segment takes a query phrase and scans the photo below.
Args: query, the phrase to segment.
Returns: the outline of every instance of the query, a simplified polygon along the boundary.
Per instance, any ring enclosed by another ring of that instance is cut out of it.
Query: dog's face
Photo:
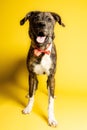
[[[30,26],[29,33],[32,40],[34,40],[35,44],[36,42],[38,46],[42,46],[47,43],[49,42],[49,38],[52,38],[54,34],[54,27],[55,21],[52,15],[49,13],[36,12],[36,14],[35,12],[32,16],[31,14],[30,21]]]
[[[60,25],[64,26],[64,25],[61,21],[61,20],[60,16],[54,13],[49,12],[45,12],[36,11],[32,12],[31,12],[26,15],[20,22],[21,26],[22,25],[24,24],[26,20],[29,20],[30,24],[29,29],[29,33],[30,37],[34,44],[36,44],[37,48],[38,47],[46,46],[50,41],[51,40],[53,40],[54,36],[54,26],[56,22],[57,21]]]

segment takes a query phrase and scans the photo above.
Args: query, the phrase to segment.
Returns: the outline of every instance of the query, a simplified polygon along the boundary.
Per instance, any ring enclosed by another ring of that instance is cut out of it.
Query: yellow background
[[[28,22],[23,26],[19,25],[20,20],[24,17],[27,12],[34,10],[48,11],[52,11],[58,13],[62,17],[62,21],[65,23],[66,27],[64,28],[56,24],[55,29],[55,36],[56,34],[55,42],[57,49],[58,60],[57,61],[57,69],[55,79],[56,77],[56,89],[55,93],[56,97],[55,102],[55,115],[59,123],[58,127],[54,129],[61,130],[87,130],[87,1],[85,0],[27,0],[1,0],[0,3],[0,129],[3,130],[40,130],[38,129],[45,130],[51,130],[47,123],[47,115],[48,99],[46,85],[45,80],[46,82],[46,76],[39,76],[39,88],[36,94],[34,106],[31,114],[26,116],[21,113],[21,110],[26,106],[28,99],[24,98],[28,91],[28,73],[26,67],[26,58],[30,44],[30,40],[28,36]]]

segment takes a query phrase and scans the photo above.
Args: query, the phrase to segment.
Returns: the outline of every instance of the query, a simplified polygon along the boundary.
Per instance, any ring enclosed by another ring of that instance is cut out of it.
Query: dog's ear
[[[41,12],[39,11],[32,11],[28,13],[27,13],[25,17],[20,21],[20,25],[23,25],[28,19],[29,21],[31,17]]]
[[[32,12],[30,12],[27,14],[26,15],[20,22],[20,25],[23,25],[30,17]]]
[[[54,18],[56,22],[57,22],[64,27],[66,26],[64,25],[66,24],[62,23],[61,17],[57,14],[53,12],[51,12],[51,14]]]

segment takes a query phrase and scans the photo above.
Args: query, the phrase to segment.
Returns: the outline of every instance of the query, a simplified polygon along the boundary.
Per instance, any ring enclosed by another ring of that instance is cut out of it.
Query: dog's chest
[[[40,64],[35,64],[34,67],[34,72],[37,74],[42,74],[46,73],[48,76],[50,74],[50,70],[52,63],[50,55],[46,54],[42,57]]]

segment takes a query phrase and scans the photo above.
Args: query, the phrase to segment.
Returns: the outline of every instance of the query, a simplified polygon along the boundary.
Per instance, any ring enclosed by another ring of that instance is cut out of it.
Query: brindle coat
[[[64,27],[65,25],[62,23],[61,18],[58,14],[52,12],[48,12],[32,11],[34,12],[29,12],[20,22],[21,26],[22,25],[26,22],[25,21],[29,20],[30,25],[29,28],[29,35],[31,39],[31,44],[28,55],[27,60],[27,66],[29,73],[29,92],[30,102],[29,102],[27,107],[25,108],[23,112],[25,113],[29,113],[31,111],[33,103],[31,103],[33,98],[34,92],[37,88],[38,84],[37,76],[38,72],[37,71],[39,70],[35,70],[35,68],[36,66],[41,64],[43,58],[45,57],[49,60],[49,64],[48,63],[48,61],[43,61],[47,63],[44,63],[49,65],[47,69],[49,70],[45,71],[46,70],[45,66],[41,73],[45,74],[46,73],[48,77],[47,84],[47,85],[49,92],[49,115],[48,120],[50,125],[52,126],[56,126],[57,124],[57,123],[54,116],[53,111],[51,111],[50,104],[52,104],[51,102],[51,98],[54,99],[55,80],[54,75],[55,75],[56,67],[56,63],[57,57],[55,45],[53,42],[55,36],[54,35],[54,26],[56,22],[57,22]],[[39,48],[41,50],[46,50],[48,45],[48,44],[52,46],[49,56],[43,52],[38,56],[34,54],[34,50],[37,48]],[[37,42],[37,40],[36,40],[38,36],[41,37],[46,37],[43,43],[42,44]],[[53,117],[49,116],[52,115],[53,115]],[[49,67],[50,65],[50,69]]]

